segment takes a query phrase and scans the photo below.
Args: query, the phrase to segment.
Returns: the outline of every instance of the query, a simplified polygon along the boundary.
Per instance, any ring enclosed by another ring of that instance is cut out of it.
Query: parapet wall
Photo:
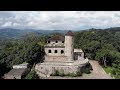
[[[44,76],[48,77],[52,74],[55,73],[56,70],[65,73],[63,74],[75,73],[79,71],[81,72],[81,69],[86,66],[89,62],[88,60],[83,60],[85,61],[80,61],[66,62],[47,62],[36,64],[35,69],[40,77],[42,72],[43,75],[44,73]]]
[[[38,70],[40,71],[38,72],[44,73],[46,75],[50,75],[54,73],[55,73],[56,70],[62,72],[63,70],[64,74],[73,73],[73,72],[76,73],[78,71],[80,71],[80,67],[79,66],[67,65],[63,66],[63,65],[56,66],[58,65],[36,65],[35,69]]]

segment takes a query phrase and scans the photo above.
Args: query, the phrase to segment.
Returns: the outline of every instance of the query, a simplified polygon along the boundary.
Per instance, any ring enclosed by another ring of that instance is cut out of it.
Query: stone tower
[[[73,38],[74,34],[70,31],[68,31],[65,35],[65,56],[67,56],[69,61],[72,61],[73,59],[74,52],[73,43],[74,39]]]

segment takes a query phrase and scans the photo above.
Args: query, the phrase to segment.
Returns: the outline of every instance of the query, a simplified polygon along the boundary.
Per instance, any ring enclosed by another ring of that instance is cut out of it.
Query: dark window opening
[[[79,53],[79,56],[81,56],[81,53]]]
[[[55,54],[56,53],[59,51],[55,50]]]
[[[48,53],[51,53],[51,50],[49,50]]]
[[[55,42],[58,43],[58,41]]]
[[[61,42],[64,43],[64,41]]]
[[[65,53],[64,52],[64,50],[61,50],[61,54]]]
[[[50,43],[50,41],[47,42]]]

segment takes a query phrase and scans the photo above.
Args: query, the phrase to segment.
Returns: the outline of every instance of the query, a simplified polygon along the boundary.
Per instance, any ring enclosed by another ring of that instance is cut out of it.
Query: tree
[[[120,79],[120,63],[118,64],[113,64],[112,73],[115,78]]]
[[[1,71],[2,75],[7,72],[8,72],[8,68],[9,70],[11,69],[13,65],[19,64],[23,64],[21,63],[26,62],[30,64],[31,65],[35,64],[33,63],[37,63],[41,61],[42,61],[42,59],[44,55],[43,49],[42,46],[41,46],[37,43],[40,42],[44,40],[45,42],[46,38],[44,39],[40,39],[42,38],[31,34],[30,33],[30,37],[28,34],[23,38],[21,38],[17,40],[11,41],[7,41],[6,43],[2,43],[2,45],[0,51],[0,60],[1,68],[5,68],[3,72],[3,70]]]

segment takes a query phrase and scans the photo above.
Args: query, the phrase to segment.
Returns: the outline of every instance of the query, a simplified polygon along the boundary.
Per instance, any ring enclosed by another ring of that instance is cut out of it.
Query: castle
[[[85,59],[84,56],[84,52],[80,49],[74,49],[73,44],[74,40],[74,36],[73,32],[69,31],[65,34],[65,37],[57,35],[52,37],[47,40],[47,44],[44,46],[45,54],[45,59],[43,63],[40,63],[36,64],[35,69],[39,75],[39,76],[44,77],[49,77],[53,72],[54,74],[55,70],[59,70],[57,71],[63,70],[65,74],[74,72],[75,74],[78,71],[80,71],[81,67],[85,66],[88,62],[89,63],[88,59]]]

